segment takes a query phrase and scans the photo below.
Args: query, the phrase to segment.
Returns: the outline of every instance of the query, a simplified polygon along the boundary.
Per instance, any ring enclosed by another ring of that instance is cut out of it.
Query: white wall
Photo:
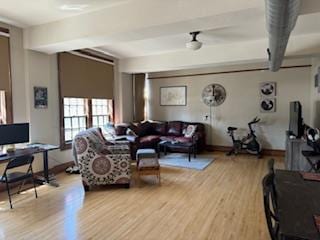
[[[212,133],[212,145],[227,146],[231,145],[231,141],[226,133],[227,126],[235,126],[241,128],[247,128],[247,123],[256,116],[260,117],[262,121],[257,128],[258,135],[262,142],[264,148],[269,149],[284,149],[285,145],[285,131],[287,130],[289,122],[289,101],[299,100],[302,103],[304,119],[307,124],[310,120],[310,67],[304,68],[299,68],[283,69],[276,73],[272,73],[268,71],[260,71],[222,74],[184,77],[177,77],[148,80],[149,91],[148,115],[150,119],[161,120],[178,120],[203,122],[209,125],[209,121],[204,120],[205,115],[209,115],[209,109],[201,100],[201,94],[204,87],[209,84],[214,83],[219,83],[225,87],[227,94],[226,101],[220,106],[213,109],[214,115],[212,129],[208,128],[208,141]],[[176,85],[187,85],[187,106],[172,107],[162,106],[159,105],[159,88],[162,86],[173,86]],[[277,111],[274,113],[260,113],[259,102],[260,98],[259,91],[259,83],[265,81],[275,81],[277,84]],[[159,73],[157,74],[149,74],[150,78],[154,75],[160,76],[166,73]]]

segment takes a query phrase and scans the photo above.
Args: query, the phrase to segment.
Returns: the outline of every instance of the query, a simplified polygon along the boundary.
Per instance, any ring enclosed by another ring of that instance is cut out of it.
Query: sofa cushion
[[[117,136],[126,135],[126,132],[129,126],[128,124],[117,124],[115,127],[115,133]]]
[[[150,135],[154,135],[154,133],[153,124],[147,121],[145,121],[138,125],[139,131],[138,135],[141,137],[147,136]]]
[[[153,134],[158,135],[166,135],[166,124],[167,126],[166,122],[158,122],[154,121],[156,122],[152,122]]]
[[[148,135],[150,136],[145,136],[140,138],[140,142],[141,144],[148,143],[156,143],[160,141],[160,136],[156,135]]]
[[[167,135],[170,136],[181,136],[182,134],[182,122],[178,121],[170,121],[172,122],[168,122],[167,127]]]
[[[174,141],[185,143],[192,142],[192,138],[182,136],[180,137],[174,137]]]
[[[140,130],[139,125],[141,124],[137,123],[130,123],[129,127],[128,128],[132,130],[135,134],[139,136]]]
[[[161,136],[160,139],[162,141],[174,141],[175,139],[175,137],[173,136]]]

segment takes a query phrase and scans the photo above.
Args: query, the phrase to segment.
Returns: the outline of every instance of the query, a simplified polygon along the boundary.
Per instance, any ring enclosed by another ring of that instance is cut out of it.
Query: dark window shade
[[[9,92],[11,91],[10,80],[10,67],[9,42],[9,38],[4,36],[0,36],[0,90],[7,91],[5,92]]]
[[[144,96],[145,82],[145,74],[134,74],[133,78],[134,84],[133,83],[134,89],[133,88],[134,94],[134,121],[143,121],[145,117],[145,100]]]
[[[114,75],[114,70],[113,65],[93,60],[83,57],[75,55],[68,53],[59,53],[59,74],[61,93],[61,97],[72,97],[95,98],[113,99]]]

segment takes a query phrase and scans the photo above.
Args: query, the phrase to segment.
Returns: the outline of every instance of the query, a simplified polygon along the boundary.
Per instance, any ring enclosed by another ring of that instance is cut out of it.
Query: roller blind
[[[71,54],[72,53],[59,53],[59,73],[61,96],[64,97],[73,97],[94,98],[98,98],[113,99],[114,73],[113,65]]]
[[[8,92],[10,91],[10,64],[9,45],[9,38],[4,36],[1,36],[0,34],[0,90],[2,90]]]
[[[133,82],[134,100],[134,121],[143,121],[145,117],[145,100],[144,96],[145,82],[145,74],[134,74],[133,78],[134,84]]]

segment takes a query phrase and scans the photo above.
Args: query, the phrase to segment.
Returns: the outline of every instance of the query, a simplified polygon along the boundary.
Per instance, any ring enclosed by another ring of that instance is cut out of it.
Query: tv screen
[[[302,109],[301,105],[299,101],[293,101],[295,102],[290,102],[290,119],[289,128],[290,134],[295,136],[295,137],[299,138],[303,135],[303,131],[302,112],[301,108]]]
[[[20,123],[18,124],[12,124],[0,125],[0,145],[6,145],[11,144],[24,143],[29,142],[29,123]]]

